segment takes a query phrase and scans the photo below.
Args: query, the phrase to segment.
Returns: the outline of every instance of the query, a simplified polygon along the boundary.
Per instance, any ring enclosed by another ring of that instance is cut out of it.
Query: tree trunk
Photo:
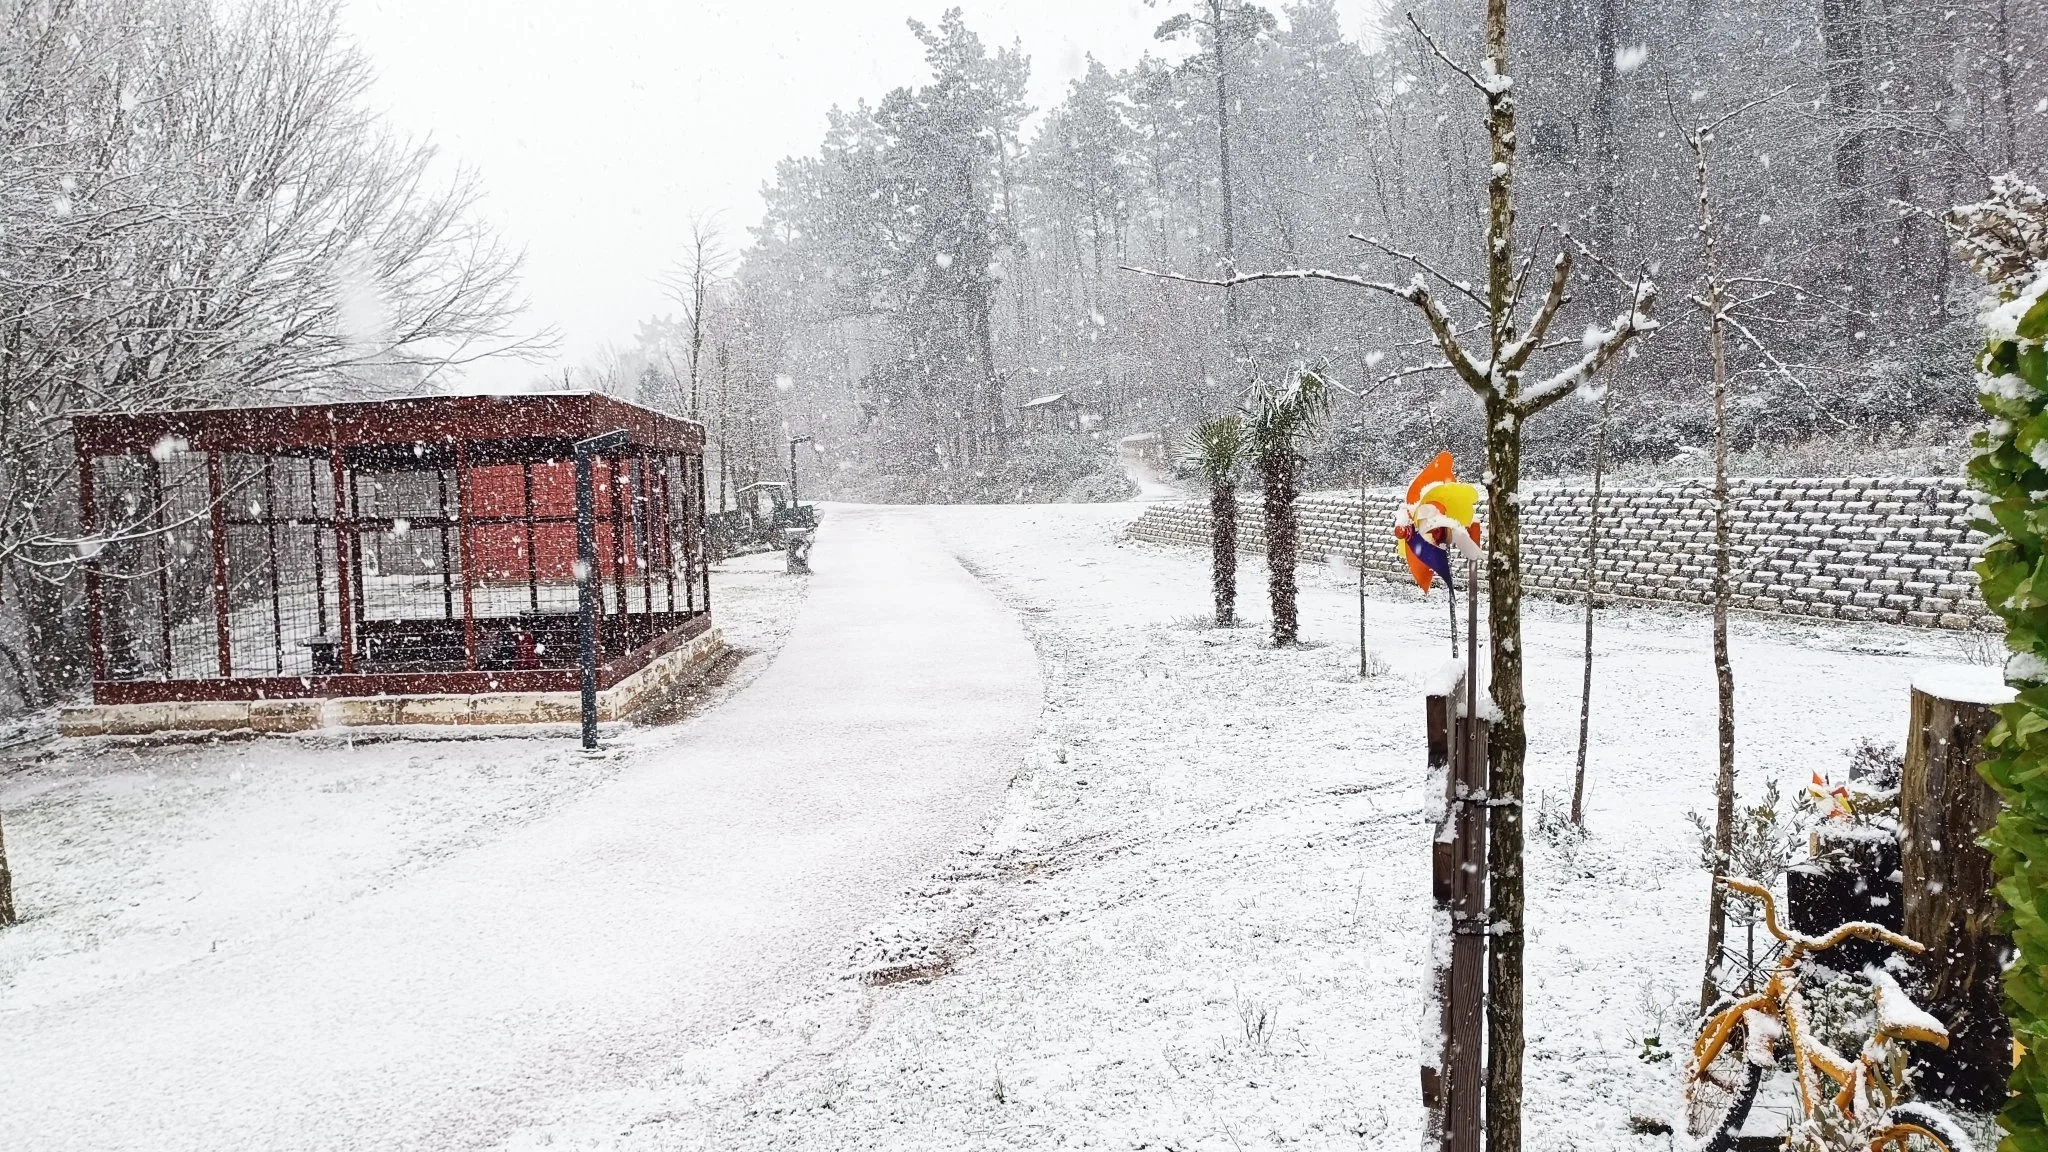
[[[2011,0],[1995,0],[1995,36],[1993,56],[1996,63],[2001,120],[2002,168],[2010,170],[2015,165],[2018,153],[2017,138],[2018,117],[2016,112],[2014,91],[2016,80],[2013,58],[2014,49],[2009,8]]]
[[[2009,698],[2009,692],[1957,692],[1977,697],[1971,700],[1944,699],[1916,687],[1911,693],[1911,719],[1900,790],[1905,934],[1928,947],[1914,962],[1913,990],[1920,1005],[1947,1025],[1951,1040],[1946,1051],[1915,1045],[1916,1086],[1924,1093],[1973,1110],[1994,1111],[2006,1098],[2013,1033],[2002,1006],[2003,966],[2013,941],[1998,925],[2005,906],[1995,893],[1992,857],[1979,841],[1991,829],[2002,803],[1977,768],[1988,757],[1983,741],[1999,718],[1988,700]],[[1997,685],[1996,672],[1986,668],[1984,679]]]
[[[1578,827],[1584,827],[1584,799],[1590,728],[1590,702],[1593,680],[1593,654],[1599,530],[1609,410],[1609,396],[1603,393],[1597,414],[1593,459],[1593,482],[1588,516],[1582,669],[1582,698],[1574,786],[1570,814],[1571,822]]]
[[[1620,48],[1620,0],[1596,0],[1595,21],[1596,82],[1593,100],[1593,138],[1596,185],[1591,239],[1604,257],[1613,261],[1612,245],[1617,230],[1615,218],[1619,169],[1617,119],[1618,72],[1616,59]]]
[[[1597,77],[1593,105],[1596,187],[1592,228],[1593,243],[1603,255],[1611,260],[1616,228],[1619,163],[1616,121],[1621,14],[1619,0],[1596,0],[1594,20]],[[1588,518],[1581,710],[1570,819],[1575,826],[1584,828],[1585,781],[1589,750],[1599,526],[1610,403],[1609,394],[1603,390],[1597,410],[1593,454],[1593,484]]]
[[[1697,203],[1697,229],[1705,281],[1702,299],[1708,314],[1709,350],[1713,368],[1713,402],[1715,426],[1714,512],[1715,520],[1712,633],[1712,649],[1717,691],[1717,769],[1715,789],[1716,815],[1713,846],[1714,874],[1726,875],[1730,856],[1735,815],[1735,739],[1734,684],[1727,629],[1731,593],[1729,503],[1727,468],[1728,436],[1726,412],[1727,378],[1725,329],[1726,293],[1719,275],[1718,223],[1711,198],[1709,159],[1712,137],[1703,127],[1691,135]],[[1721,995],[1716,974],[1725,940],[1727,892],[1710,879],[1706,958],[1699,1005],[1704,1014]]]
[[[1498,398],[1488,400],[1487,477],[1490,530],[1488,597],[1492,697],[1497,714],[1489,730],[1489,903],[1487,1141],[1488,1152],[1518,1152],[1521,1145],[1522,1064],[1524,1049],[1524,833],[1522,809],[1526,739],[1520,618],[1521,587],[1519,480],[1522,446],[1519,422]]]
[[[1296,565],[1298,557],[1298,527],[1294,504],[1296,459],[1290,449],[1283,449],[1259,462],[1262,477],[1272,625],[1272,642],[1276,647],[1294,644],[1298,637]]]
[[[1207,0],[1210,8],[1217,111],[1222,272],[1226,279],[1236,275],[1234,240],[1234,212],[1229,143],[1228,91],[1226,65],[1226,40],[1222,0]],[[1235,296],[1230,287],[1223,289],[1226,345],[1234,363],[1239,357],[1237,337],[1238,324]]]
[[[7,861],[4,826],[0,826],[0,928],[12,926],[19,923],[13,897],[11,874]]]
[[[1524,833],[1522,808],[1526,738],[1521,635],[1520,478],[1523,421],[1513,406],[1520,393],[1520,377],[1493,370],[1484,395],[1490,542],[1487,560],[1491,690],[1496,713],[1489,730],[1489,877],[1486,1131],[1488,1152],[1521,1152],[1524,1039]],[[1489,98],[1488,128],[1492,165],[1488,186],[1487,266],[1490,364],[1500,365],[1504,349],[1515,340],[1514,303],[1515,266],[1513,180],[1517,144],[1515,96],[1511,88]],[[1486,62],[1495,78],[1510,78],[1508,0],[1488,0],[1485,27]]]
[[[1870,250],[1866,137],[1860,123],[1866,114],[1867,88],[1865,79],[1864,14],[1862,0],[1821,0],[1821,36],[1829,105],[1837,136],[1834,148],[1834,215],[1838,231],[1833,240],[1845,256],[1840,269],[1846,296],[1862,300],[1869,285],[1869,260],[1860,258]],[[1853,328],[1865,323],[1860,317],[1848,314],[1843,322]]]
[[[1212,526],[1212,585],[1214,596],[1215,621],[1218,628],[1235,626],[1236,571],[1237,565],[1237,494],[1235,484],[1218,484],[1212,488],[1210,499]]]
[[[1359,674],[1362,680],[1371,676],[1367,639],[1366,610],[1366,580],[1365,557],[1368,544],[1366,522],[1367,477],[1362,471],[1360,479],[1359,532],[1357,560],[1358,580],[1359,636]]]
[[[25,627],[25,646],[34,680],[31,707],[44,707],[56,702],[85,679],[88,665],[81,614],[72,602],[65,585],[31,573],[14,580],[19,596],[18,604]]]

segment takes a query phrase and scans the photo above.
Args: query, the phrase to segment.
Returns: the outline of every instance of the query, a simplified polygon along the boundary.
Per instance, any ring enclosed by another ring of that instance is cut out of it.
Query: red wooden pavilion
[[[624,429],[627,446],[595,461],[600,689],[609,688],[706,631],[710,625],[701,426],[597,393],[548,393],[80,416],[74,421],[88,557],[85,567],[94,703],[101,705],[514,692],[573,692],[578,688],[574,443]]]

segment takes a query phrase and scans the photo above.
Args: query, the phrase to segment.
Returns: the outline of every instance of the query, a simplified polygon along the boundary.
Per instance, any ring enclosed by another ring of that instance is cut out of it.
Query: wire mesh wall
[[[575,468],[566,438],[246,451],[194,451],[182,441],[161,442],[148,451],[83,456],[98,551],[89,562],[89,597],[95,616],[95,680],[112,683],[177,682],[192,696],[256,693],[341,694],[387,690],[364,679],[407,678],[393,690],[415,690],[435,673],[566,673],[576,667],[579,591]],[[597,561],[589,574],[598,601],[600,658],[614,681],[709,611],[700,453],[634,445],[592,469]],[[243,689],[198,690],[200,681],[246,683]]]

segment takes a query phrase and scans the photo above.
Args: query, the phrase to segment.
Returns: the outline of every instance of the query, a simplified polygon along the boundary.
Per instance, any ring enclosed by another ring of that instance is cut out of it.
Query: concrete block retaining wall
[[[1784,615],[1885,622],[1954,629],[1995,629],[2000,626],[1981,601],[1973,568],[1984,539],[1968,527],[1970,502],[1959,477],[1742,479],[1731,481],[1734,602],[1739,609]],[[1604,598],[1655,603],[1706,603],[1711,597],[1713,522],[1711,485],[1699,480],[1659,487],[1606,489],[1603,493],[1597,591]],[[1524,492],[1523,553],[1528,586],[1536,594],[1575,598],[1585,589],[1590,488],[1549,487]],[[1302,560],[1325,561],[1333,555],[1357,564],[1361,530],[1358,495],[1301,497]],[[1209,516],[1205,500],[1152,506],[1127,531],[1135,539],[1208,548]],[[1391,538],[1392,517],[1401,492],[1369,492],[1363,525],[1366,571],[1385,580],[1408,580]],[[1240,491],[1240,551],[1254,555],[1265,551],[1264,520],[1256,489]]]

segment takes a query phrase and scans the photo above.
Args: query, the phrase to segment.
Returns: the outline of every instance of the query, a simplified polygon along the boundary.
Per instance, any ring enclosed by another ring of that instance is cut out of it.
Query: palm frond
[[[1246,445],[1255,459],[1280,453],[1298,451],[1302,442],[1313,435],[1331,411],[1330,386],[1321,373],[1313,369],[1304,369],[1283,383],[1264,381],[1257,384],[1243,407]]]
[[[1182,457],[1198,471],[1211,488],[1232,482],[1244,459],[1246,443],[1244,419],[1235,414],[1227,414],[1205,421],[1188,434],[1182,446]]]

